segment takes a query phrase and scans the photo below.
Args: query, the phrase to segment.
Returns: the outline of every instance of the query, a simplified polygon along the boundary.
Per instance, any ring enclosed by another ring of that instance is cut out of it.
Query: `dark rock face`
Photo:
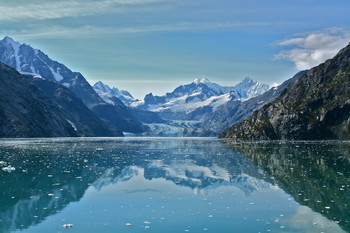
[[[165,123],[168,121],[163,120],[158,114],[158,113],[140,109],[134,108],[129,108],[131,113],[133,117],[141,122],[148,124],[155,123]]]
[[[251,115],[254,111],[271,102],[278,97],[287,86],[298,78],[306,73],[308,71],[300,71],[290,79],[287,80],[280,85],[272,88],[268,91],[256,97],[254,97],[246,101],[241,101],[233,99],[225,104],[220,106],[213,112],[205,117],[201,126],[205,129],[210,129],[217,133],[219,133],[231,126],[245,119]]]
[[[144,98],[144,101],[146,106],[151,105],[158,104],[162,104],[166,102],[165,97],[159,96],[155,96],[151,93],[147,94]]]
[[[113,100],[116,105],[111,105],[106,103],[93,106],[91,109],[95,114],[106,122],[112,132],[116,133],[120,131],[126,132],[137,133],[141,133],[145,131],[145,128],[142,123],[135,119],[132,114],[128,107],[127,107],[117,98],[113,96]]]
[[[340,139],[350,139],[350,128],[349,130],[350,111],[350,44],[343,49],[333,58],[318,66],[313,68],[304,75],[289,85],[276,100],[264,106],[250,117],[242,122],[233,126],[225,131],[219,136],[237,139],[273,139],[282,140],[286,139],[305,140]]]
[[[74,119],[68,119],[66,115],[62,112],[58,105],[52,101],[38,88],[32,84],[15,70],[1,63],[0,64],[0,137],[60,137],[64,136],[68,137],[82,136],[84,133],[74,126]]]
[[[39,88],[54,102],[58,104],[61,109],[70,119],[75,119],[74,123],[78,129],[84,133],[84,136],[121,136],[123,135],[121,131],[116,131],[113,133],[109,130],[106,124],[99,118],[83,103],[81,99],[77,97],[74,93],[64,86],[58,84],[54,82],[43,79],[35,78],[29,78],[28,80],[33,84]]]

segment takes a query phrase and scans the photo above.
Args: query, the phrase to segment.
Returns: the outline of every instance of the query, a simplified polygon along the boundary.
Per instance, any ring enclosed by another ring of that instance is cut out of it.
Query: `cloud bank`
[[[303,70],[308,69],[315,66],[336,55],[339,50],[347,45],[350,41],[350,31],[344,29],[338,28],[330,28],[322,31],[317,31],[301,34],[294,35],[284,40],[277,42],[277,45],[283,47],[288,47],[287,49],[283,50],[274,57],[277,59],[282,59],[287,60],[293,62],[298,70]]]
[[[174,23],[160,24],[156,24],[140,26],[135,25],[116,27],[86,26],[75,27],[59,26],[52,25],[48,26],[32,27],[28,27],[24,29],[2,30],[0,27],[0,34],[9,35],[16,35],[16,38],[24,39],[49,38],[79,38],[83,37],[88,38],[98,37],[102,35],[119,34],[148,33],[156,32],[197,31],[231,31],[238,28],[257,27],[267,27],[273,25],[277,25],[280,23],[256,22],[246,22],[242,23],[238,22],[218,22],[208,23],[194,22],[182,22],[178,23]]]
[[[35,20],[54,19],[69,17],[86,16],[91,15],[102,14],[110,12],[124,12],[132,8],[141,7],[157,3],[165,3],[165,0],[104,0],[96,1],[84,0],[86,1],[74,0],[69,1],[66,0],[62,1],[50,1],[41,3],[13,4],[9,0],[8,4],[0,3],[0,21],[17,21],[33,19]]]

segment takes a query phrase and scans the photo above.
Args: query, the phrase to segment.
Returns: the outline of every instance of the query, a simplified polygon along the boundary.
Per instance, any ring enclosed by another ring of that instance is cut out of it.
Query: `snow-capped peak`
[[[94,88],[107,93],[112,95],[116,94],[113,92],[119,92],[119,89],[117,88],[113,88],[113,89],[108,86],[109,85],[102,83],[104,82],[99,81],[97,82],[93,85]]]
[[[245,77],[240,83],[243,84],[245,84],[248,83],[246,84],[251,83],[256,83],[258,82],[249,77]]]
[[[274,81],[271,85],[270,83],[270,88],[278,87],[280,84],[275,82]]]
[[[119,88],[113,87],[111,89],[111,87],[101,81],[99,81],[93,85],[93,87],[95,90],[100,96],[103,99],[107,102],[110,103],[114,102],[112,101],[111,100],[113,96],[114,96],[121,100],[124,104],[128,106],[132,103],[138,100],[133,97],[128,91],[122,90],[117,89]]]
[[[13,40],[14,39],[8,36],[5,36],[2,41],[3,42],[7,44],[11,44],[13,46],[17,47],[21,45],[20,43]]]
[[[197,78],[192,82],[196,84],[202,83],[207,84],[208,83],[212,83],[204,76],[200,76],[202,77]]]
[[[14,41],[11,37],[7,36],[6,35],[2,41],[1,39],[1,44],[5,44],[5,47],[9,48],[9,46],[12,47],[13,52],[14,62],[15,64],[12,66],[15,67],[19,72],[21,69],[20,64],[20,60],[19,49],[21,45],[19,42]]]

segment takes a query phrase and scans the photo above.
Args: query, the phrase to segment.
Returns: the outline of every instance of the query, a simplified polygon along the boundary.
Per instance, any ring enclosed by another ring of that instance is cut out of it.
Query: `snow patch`
[[[101,91],[97,89],[94,89],[99,96],[107,103],[112,105],[116,105],[115,104],[111,99],[113,97],[109,94],[105,92]]]
[[[12,47],[14,51],[14,55],[16,63],[16,69],[17,71],[21,71],[20,61],[19,50],[19,49],[21,45],[20,43],[16,42],[11,38],[9,37],[5,37],[5,41],[12,46]]]
[[[58,67],[56,72],[52,67],[48,66],[48,67],[52,73],[56,81],[59,82],[63,80],[64,79],[63,76],[59,73],[60,71],[60,67],[59,69]]]
[[[20,74],[25,75],[29,75],[33,77],[34,78],[40,79],[44,79],[42,76],[36,73],[25,72],[19,71]]]
[[[77,128],[73,122],[67,119],[67,122],[71,125],[75,132],[76,131],[77,132],[78,131]]]
[[[192,82],[196,84],[202,83],[205,83],[206,84],[211,82],[204,76],[201,77],[197,78]]]

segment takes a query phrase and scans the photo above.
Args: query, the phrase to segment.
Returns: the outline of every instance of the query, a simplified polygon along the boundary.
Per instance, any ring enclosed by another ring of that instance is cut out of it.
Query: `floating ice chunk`
[[[151,222],[145,221],[144,220],[144,224],[151,224]]]
[[[7,164],[8,163],[4,161],[0,161],[0,166],[6,166]]]
[[[75,226],[72,224],[63,224],[63,227],[66,228],[71,228]]]
[[[125,226],[132,226],[132,224],[130,223],[126,223]]]
[[[15,167],[13,167],[10,165],[6,167],[1,168],[3,169],[2,170],[7,172],[11,172],[15,170]]]

